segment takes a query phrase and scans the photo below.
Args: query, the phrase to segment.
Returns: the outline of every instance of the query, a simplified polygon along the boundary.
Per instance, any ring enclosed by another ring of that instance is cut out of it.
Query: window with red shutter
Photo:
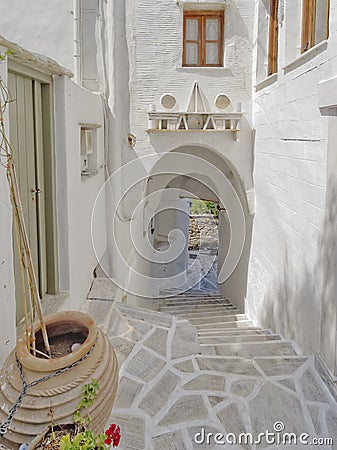
[[[224,11],[184,11],[184,18],[183,41],[183,57],[182,66],[200,66],[215,67],[223,65],[224,18]]]

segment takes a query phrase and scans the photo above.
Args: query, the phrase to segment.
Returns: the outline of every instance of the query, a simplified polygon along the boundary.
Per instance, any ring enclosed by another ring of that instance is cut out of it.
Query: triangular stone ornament
[[[180,115],[176,128],[177,129],[183,129],[188,130],[188,127],[185,115]]]
[[[240,124],[243,114],[240,106],[237,111],[224,111],[232,101],[229,98],[226,94],[221,93],[217,95],[214,102],[215,109],[213,109],[212,102],[205,96],[203,91],[196,80],[194,81],[192,87],[185,111],[174,110],[170,111],[156,111],[155,106],[151,107],[149,113],[149,132],[160,131],[202,131],[231,132],[235,141],[238,141],[240,128]],[[162,99],[166,97],[172,97],[173,109],[176,100],[172,94],[164,94],[161,98],[161,103],[164,108],[169,109],[169,104],[163,104]]]
[[[214,119],[212,115],[208,115],[208,116],[205,123],[203,128],[204,130],[209,129],[216,129],[216,125],[214,121]]]
[[[203,93],[197,82],[194,82],[194,83],[191,94],[189,100],[186,112],[194,112],[207,113],[207,110],[205,102]]]

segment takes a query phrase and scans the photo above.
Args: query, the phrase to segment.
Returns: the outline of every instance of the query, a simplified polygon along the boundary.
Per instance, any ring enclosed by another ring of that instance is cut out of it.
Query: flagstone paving
[[[291,342],[269,332],[253,326],[246,316],[237,311],[229,316],[225,308],[235,308],[225,299],[219,296],[193,294],[158,300],[155,306],[157,312],[99,300],[87,300],[86,309],[92,313],[114,346],[120,366],[120,380],[116,400],[110,420],[120,425],[122,437],[119,449],[148,450],[221,449],[225,448],[242,449],[306,449],[310,448],[337,449],[337,404],[315,368],[313,358],[299,355]],[[274,432],[274,425],[280,429],[279,437],[284,433],[309,434],[308,442],[317,437],[334,439],[334,445],[311,446],[298,443],[295,447],[284,444],[277,446],[262,436],[260,444],[224,445],[219,434],[233,433],[237,437],[242,433],[252,433],[255,439],[265,431]],[[212,307],[217,309],[212,316]]]

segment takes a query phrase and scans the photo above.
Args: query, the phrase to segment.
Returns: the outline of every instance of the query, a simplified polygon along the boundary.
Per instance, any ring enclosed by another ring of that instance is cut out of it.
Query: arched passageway
[[[188,242],[189,224],[189,209],[190,199],[200,199],[215,202],[219,207],[219,247],[217,256],[218,270],[218,291],[229,297],[239,308],[244,309],[250,243],[251,239],[252,218],[249,212],[245,190],[236,169],[223,157],[212,150],[203,147],[185,146],[160,156],[150,170],[143,194],[142,220],[145,224],[142,238],[143,246],[140,242],[138,248],[145,251],[138,251],[135,266],[136,272],[141,271],[147,278],[146,294],[141,297],[154,297],[170,291],[182,292],[194,286],[188,276],[189,264]],[[207,275],[207,264],[201,271],[203,275]]]

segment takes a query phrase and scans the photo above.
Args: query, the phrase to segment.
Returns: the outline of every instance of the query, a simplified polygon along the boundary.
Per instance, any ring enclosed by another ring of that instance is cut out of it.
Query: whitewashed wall
[[[260,324],[295,340],[303,352],[313,353],[322,351],[332,370],[333,366],[331,354],[335,352],[335,346],[322,350],[321,335],[327,332],[332,336],[336,336],[335,320],[327,331],[322,306],[322,300],[325,287],[323,280],[324,274],[324,260],[322,247],[332,245],[331,234],[327,242],[325,217],[330,214],[330,205],[326,203],[327,183],[328,118],[321,115],[318,94],[320,82],[336,73],[336,1],[332,0],[329,44],[323,43],[299,57],[298,29],[300,30],[300,17],[287,7],[290,2],[286,2],[285,18],[280,28],[279,45],[279,73],[264,82],[259,77],[254,106],[254,125],[256,129],[254,178],[256,194],[256,209],[250,265],[247,302],[248,313]],[[337,300],[330,298],[330,306]],[[291,62],[290,54],[294,56]]]
[[[251,80],[252,44],[254,17],[254,4],[249,0],[242,1],[232,0],[225,10],[225,33],[224,67],[182,67],[183,12],[182,3],[178,4],[175,0],[163,0],[156,2],[149,0],[126,1],[127,27],[127,38],[130,64],[130,129],[137,139],[136,151],[139,156],[180,146],[185,142],[189,144],[197,141],[207,143],[206,134],[199,133],[199,138],[179,137],[175,136],[169,141],[160,137],[160,143],[151,145],[147,132],[149,104],[154,105],[158,111],[163,110],[159,100],[162,94],[169,92],[177,97],[177,105],[173,111],[185,111],[191,92],[194,81],[197,81],[209,103],[209,107],[214,110],[214,99],[220,92],[228,95],[232,103],[228,110],[233,110],[238,102],[242,102],[242,110],[246,113],[239,144],[233,143],[232,138],[219,133],[208,139],[209,144],[231,154],[241,160],[239,171],[245,181],[247,188],[251,187],[252,153],[250,128],[251,124]]]
[[[12,213],[11,204],[9,196],[9,188],[6,173],[6,169],[0,164],[0,215],[1,219],[0,234],[0,293],[2,313],[0,316],[0,366],[9,352],[14,348],[16,341],[16,331],[15,327],[16,313],[15,290],[14,282],[13,259],[12,236]],[[6,84],[7,76],[7,63],[5,60],[0,62],[0,77]],[[8,136],[8,115],[6,112],[5,119],[5,124]],[[0,46],[0,54],[2,54],[7,50]],[[2,157],[0,162],[5,163]]]
[[[55,111],[56,143],[58,232],[59,254],[60,289],[64,291],[69,291],[69,297],[64,308],[78,309],[86,296],[93,278],[93,272],[106,250],[106,213],[102,203],[96,211],[95,223],[100,227],[96,230],[95,249],[93,245],[91,234],[91,218],[96,198],[105,180],[104,164],[105,160],[104,149],[104,122],[103,105],[101,97],[79,86],[66,77],[56,77],[55,82]],[[97,131],[97,175],[86,177],[81,176],[80,141],[80,124],[92,124],[102,126]]]

